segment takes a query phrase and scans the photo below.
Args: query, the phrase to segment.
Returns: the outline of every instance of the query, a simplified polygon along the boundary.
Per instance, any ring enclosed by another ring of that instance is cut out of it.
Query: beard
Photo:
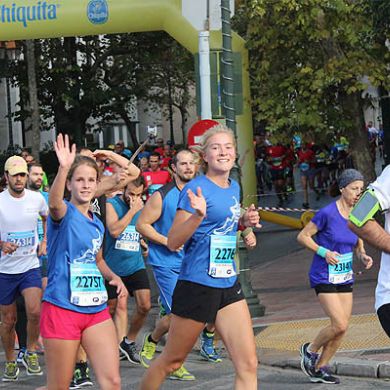
[[[8,184],[10,189],[14,192],[14,193],[19,194],[23,193],[24,189],[24,187],[19,188],[21,189],[15,187],[10,184]]]
[[[193,171],[191,174],[182,174],[176,173],[177,177],[183,182],[187,183],[193,179],[195,174]]]
[[[42,183],[39,184],[35,182],[30,182],[32,183],[28,183],[28,188],[34,191],[36,191],[40,190]]]

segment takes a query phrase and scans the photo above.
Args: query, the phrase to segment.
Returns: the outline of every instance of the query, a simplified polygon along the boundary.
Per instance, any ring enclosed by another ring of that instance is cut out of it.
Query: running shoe
[[[19,370],[19,369],[16,362],[14,361],[10,361],[12,362],[6,362],[5,364],[5,368],[4,373],[2,379],[3,382],[7,382],[16,381],[18,380]]]
[[[221,362],[222,360],[220,356],[216,350],[214,346],[214,335],[209,336],[207,333],[202,332],[201,336],[200,337],[200,354],[205,360],[216,363]]]
[[[315,371],[313,375],[310,376],[310,381],[314,383],[336,384],[340,383],[340,379],[331,375],[330,369],[327,365],[323,367],[319,368],[319,370]]]
[[[88,364],[87,362],[78,362],[75,369],[72,382],[77,386],[76,388],[86,387],[89,386],[93,386],[93,383],[90,377],[90,373],[89,369]]]
[[[22,359],[22,363],[25,367],[27,371],[27,375],[37,375],[39,376],[43,374],[43,372],[39,364],[38,356],[37,353],[27,351],[24,355]]]
[[[140,364],[140,358],[138,352],[137,353],[135,342],[133,342],[129,344],[125,342],[125,338],[124,337],[122,341],[119,345],[119,348],[121,352],[125,355],[128,361],[133,364]]]
[[[22,364],[22,360],[24,355],[26,352],[26,347],[25,349],[24,347],[20,349],[18,353],[16,361],[18,364]]]
[[[77,384],[75,378],[72,378],[71,382],[69,386],[69,390],[71,390],[80,389],[80,388]]]
[[[169,375],[169,379],[174,380],[187,381],[191,381],[195,380],[195,376],[192,374],[182,365],[180,368],[174,371]]]
[[[309,352],[308,353],[308,348],[310,344],[311,343],[306,343],[301,346],[300,350],[301,362],[301,368],[304,373],[308,376],[311,377],[315,372],[315,366],[317,362],[319,356],[317,353]]]
[[[148,368],[149,368],[150,365],[152,360],[153,360],[157,345],[157,344],[150,341],[149,342],[149,337],[152,333],[146,333],[144,337],[143,344],[141,350],[140,357],[140,361],[143,367]]]
[[[127,360],[127,358],[125,354],[123,354],[123,353],[119,348],[119,359],[120,361]]]

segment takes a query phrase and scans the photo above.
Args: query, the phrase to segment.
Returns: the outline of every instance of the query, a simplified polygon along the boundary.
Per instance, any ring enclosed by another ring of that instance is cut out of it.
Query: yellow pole
[[[259,213],[261,220],[292,228],[295,229],[301,229],[311,220],[315,213],[311,211],[306,211],[301,215],[300,219],[291,217],[274,212],[270,211],[260,210]]]

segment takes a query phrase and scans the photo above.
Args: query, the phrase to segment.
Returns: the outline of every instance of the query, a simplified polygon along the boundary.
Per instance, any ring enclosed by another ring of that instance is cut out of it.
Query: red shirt
[[[309,164],[311,168],[315,167],[315,154],[313,150],[309,149],[308,149],[304,151],[300,150],[297,153],[298,157],[298,161],[299,165],[304,164]]]
[[[270,164],[270,169],[277,170],[281,170],[286,168],[286,160],[285,162],[286,152],[287,152],[285,147],[281,145],[277,145],[275,146],[271,146],[267,147],[267,159],[269,166]]]
[[[171,181],[171,178],[169,172],[164,170],[160,170],[156,171],[142,172],[142,176],[144,177],[146,189],[147,191],[147,198],[148,198],[158,189]]]

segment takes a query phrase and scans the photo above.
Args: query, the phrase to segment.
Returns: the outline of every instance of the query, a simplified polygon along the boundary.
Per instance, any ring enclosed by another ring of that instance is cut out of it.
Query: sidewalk
[[[264,264],[252,267],[251,272],[252,289],[258,294],[260,301],[266,308],[265,316],[253,320],[259,359],[262,364],[286,368],[300,368],[299,348],[302,343],[310,341],[329,322],[318,303],[314,290],[310,288],[307,274],[312,260],[312,252],[302,249]],[[355,263],[355,280],[353,314],[349,329],[341,346],[333,361],[332,368],[336,374],[367,377],[390,378],[390,340],[381,328],[374,309],[374,302],[376,282],[380,261],[380,252],[367,247],[367,252],[374,258],[374,267],[367,272],[361,264]]]

